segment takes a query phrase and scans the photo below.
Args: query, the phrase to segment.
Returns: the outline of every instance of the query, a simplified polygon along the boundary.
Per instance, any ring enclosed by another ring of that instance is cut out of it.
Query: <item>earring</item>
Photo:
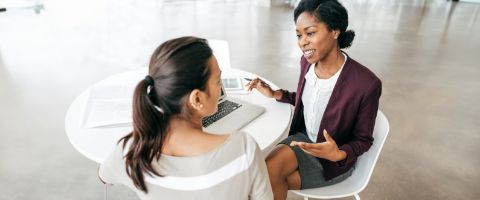
[[[193,103],[191,103],[191,106],[195,108],[197,107],[202,108],[203,108],[203,104],[197,104],[197,106]]]

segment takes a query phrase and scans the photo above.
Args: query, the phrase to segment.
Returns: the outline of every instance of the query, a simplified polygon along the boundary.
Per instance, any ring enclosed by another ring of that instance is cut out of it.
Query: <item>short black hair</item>
[[[348,15],[347,11],[343,5],[336,0],[302,0],[299,4],[294,11],[294,20],[296,24],[298,18],[302,13],[307,12],[311,14],[316,17],[319,22],[324,22],[329,30],[339,30],[340,34],[338,40],[338,44],[341,49],[350,47],[352,43],[356,33],[352,30],[346,30],[348,26]]]

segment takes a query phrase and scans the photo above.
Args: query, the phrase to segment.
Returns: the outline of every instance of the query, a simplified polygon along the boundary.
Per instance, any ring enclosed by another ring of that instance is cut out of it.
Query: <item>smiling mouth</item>
[[[310,50],[304,50],[303,53],[305,58],[309,58],[313,56],[313,53],[316,51],[312,49],[308,49]]]

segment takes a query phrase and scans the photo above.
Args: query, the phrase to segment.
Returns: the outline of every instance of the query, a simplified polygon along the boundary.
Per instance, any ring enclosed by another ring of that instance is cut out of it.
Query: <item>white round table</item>
[[[82,154],[95,162],[100,163],[105,159],[114,148],[119,139],[133,130],[131,126],[116,127],[86,128],[84,125],[84,117],[92,88],[98,85],[117,85],[121,84],[127,86],[127,88],[132,88],[147,75],[147,68],[140,69],[126,72],[111,76],[103,80],[88,88],[77,97],[70,106],[66,114],[65,121],[65,127],[66,133],[72,145]],[[265,107],[265,112],[240,130],[249,134],[255,139],[265,155],[271,151],[277,143],[287,136],[292,115],[292,108],[290,104],[281,103],[263,96],[255,90],[252,92],[238,94],[226,92],[229,96],[241,99]],[[253,78],[258,76],[247,72],[229,68],[231,69],[223,69],[222,74]],[[276,85],[263,78],[273,89],[279,88]],[[133,97],[133,89],[124,96]]]

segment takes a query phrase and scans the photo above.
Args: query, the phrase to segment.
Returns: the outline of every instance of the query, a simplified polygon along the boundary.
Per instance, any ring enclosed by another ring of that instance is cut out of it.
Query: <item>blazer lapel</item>
[[[298,100],[297,98],[296,101],[297,103],[301,102],[301,98],[303,94],[306,78],[305,77],[308,71],[311,66],[312,65],[308,63],[307,66],[306,66],[304,71],[302,71],[302,75],[300,75],[304,78],[301,79],[301,85],[300,83],[301,89],[300,87],[299,94],[297,96]]]
[[[299,88],[297,90],[297,95],[295,100],[296,104],[300,105],[301,102],[302,104],[302,98],[301,98],[303,94],[303,89],[305,86],[305,76],[312,65],[306,61],[305,62],[306,67],[302,67],[302,71],[300,71],[300,76],[303,78],[300,80],[300,84],[298,86]]]
[[[301,124],[303,116],[302,109],[303,111],[303,105],[301,101],[301,96],[302,98],[305,82],[305,75],[309,68],[312,65],[305,60],[302,60],[306,58],[302,58],[301,69],[300,76],[301,78],[297,87],[296,95],[295,100],[295,105],[294,114],[290,130],[290,134],[294,134],[303,126],[305,125]]]

